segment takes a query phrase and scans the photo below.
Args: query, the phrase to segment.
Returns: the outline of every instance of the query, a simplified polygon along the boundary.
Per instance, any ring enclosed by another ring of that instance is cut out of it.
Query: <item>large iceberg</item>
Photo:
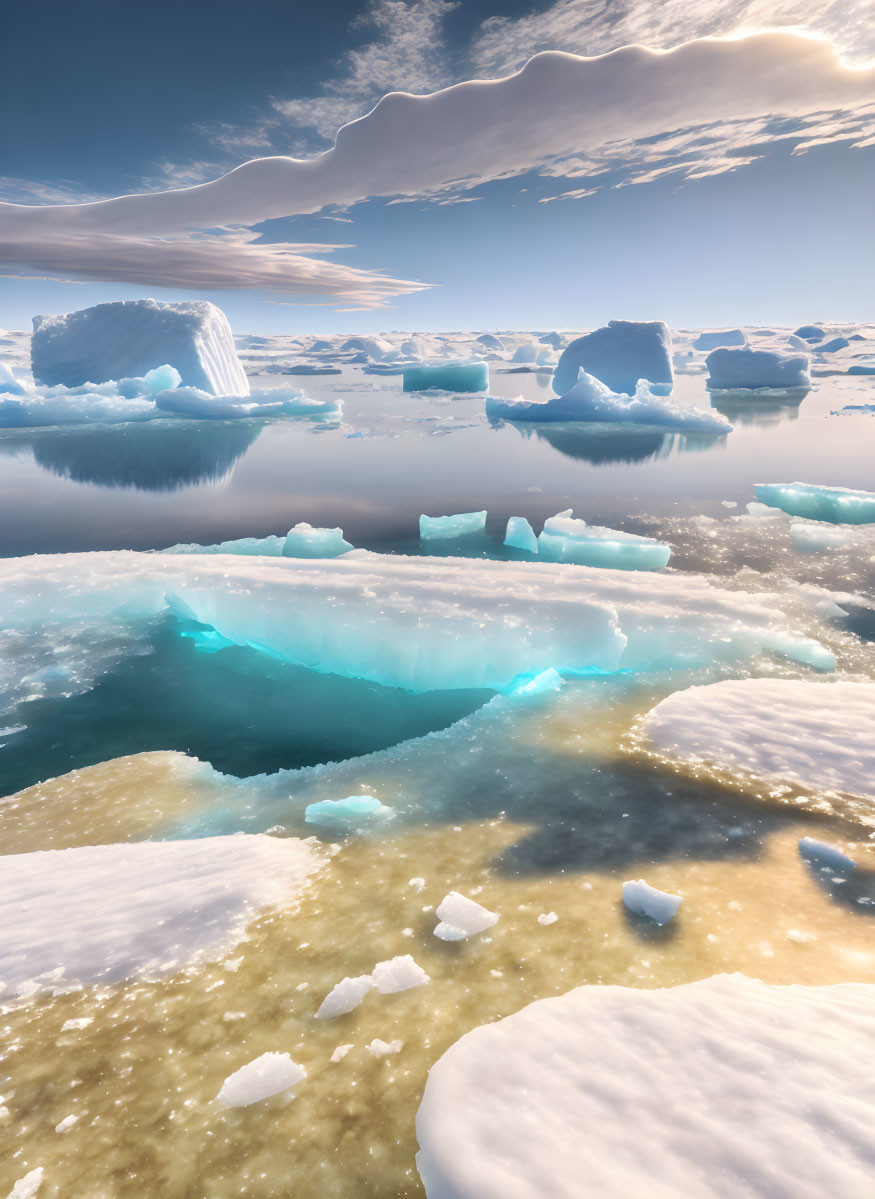
[[[702,331],[692,343],[693,348],[700,351],[710,351],[719,347],[744,346],[747,340],[743,331],[736,328],[735,329]]]
[[[236,351],[231,328],[223,311],[207,301],[192,301],[170,304],[149,299],[106,303],[64,315],[34,317],[31,356],[34,379],[43,385],[72,387],[146,375],[152,369],[168,363],[180,373],[182,384],[215,395],[247,396],[250,387]]]
[[[542,401],[530,401],[522,398],[510,399],[492,396],[486,397],[486,412],[490,419],[542,422],[594,422],[642,425],[669,428],[686,432],[729,433],[733,427],[720,413],[681,403],[655,394],[646,382],[639,383],[632,396],[615,392],[605,383],[581,370],[577,381],[565,394]]]
[[[866,524],[875,522],[875,493],[864,491],[795,482],[788,484],[755,484],[755,492],[760,502],[798,517],[838,524]]]
[[[714,389],[757,389],[764,388],[786,390],[810,387],[809,358],[807,354],[795,354],[776,349],[741,347],[719,347],[707,355],[706,364],[709,374],[707,386]]]
[[[594,567],[605,567],[626,570],[659,570],[667,566],[671,553],[671,547],[654,539],[604,527],[588,525],[584,520],[573,518],[571,509],[547,519],[537,542],[539,557],[545,561],[574,563]]]
[[[560,997],[543,999],[504,1019],[480,1027],[459,1039],[431,1069],[416,1120],[419,1172],[429,1199],[570,1199],[581,1196],[615,1199],[652,1195],[665,1199],[723,1199],[834,1195],[859,1199],[871,1192],[873,1161],[870,1127],[862,1097],[871,1086],[872,1009],[875,986],[859,982],[824,986],[771,986],[736,973],[665,989],[587,985]]]
[[[485,391],[489,385],[489,369],[486,361],[450,362],[433,365],[417,365],[403,370],[403,391],[408,392],[437,389],[460,393]]]
[[[564,395],[576,384],[580,370],[598,379],[615,393],[634,394],[640,379],[649,382],[653,393],[667,395],[672,391],[673,380],[671,335],[667,326],[662,321],[638,322],[612,320],[607,325],[571,342],[561,355],[553,377],[553,388],[557,395]]]

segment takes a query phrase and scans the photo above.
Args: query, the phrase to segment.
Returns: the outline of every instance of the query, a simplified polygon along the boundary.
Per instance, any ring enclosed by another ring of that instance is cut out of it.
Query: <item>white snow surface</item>
[[[644,730],[656,745],[674,757],[704,759],[720,769],[730,769],[817,789],[836,791],[875,800],[875,682],[821,681],[760,678],[726,681],[679,691],[662,700],[645,717]]]
[[[29,1172],[15,1183],[6,1199],[35,1199],[41,1187],[45,1170],[41,1167],[37,1167]]]
[[[295,1086],[306,1078],[306,1071],[291,1059],[288,1053],[266,1052],[236,1071],[225,1080],[217,1096],[218,1102],[229,1107],[243,1107],[274,1096]]]
[[[651,1199],[819,1199],[826,1195],[868,1199],[875,1167],[875,1145],[871,1133],[871,1059],[875,1025],[875,985],[848,983],[824,987],[772,986],[738,975],[724,975],[662,991],[587,985],[558,998],[543,999],[504,1019],[464,1035],[431,1069],[417,1118],[418,1168],[429,1199],[579,1199],[583,1195],[620,1199],[646,1195]]]
[[[58,990],[77,983],[111,983],[142,974],[161,975],[214,958],[236,943],[258,910],[293,900],[321,861],[314,843],[296,839],[242,834],[186,841],[128,843],[11,855],[0,858],[0,980],[11,993],[23,993],[43,985]]]
[[[215,395],[248,396],[249,384],[237,354],[231,329],[225,314],[212,303],[197,300],[170,304],[148,299],[107,303],[63,315],[34,317],[31,356],[34,378],[38,383],[71,387],[145,375],[149,370],[167,363],[179,370],[183,385]]]

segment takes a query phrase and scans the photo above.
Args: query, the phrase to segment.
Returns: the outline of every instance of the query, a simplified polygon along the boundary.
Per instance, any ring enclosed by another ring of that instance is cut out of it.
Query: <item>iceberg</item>
[[[710,389],[767,389],[790,390],[801,388],[810,389],[809,356],[802,354],[794,354],[776,349],[757,349],[745,347],[724,347],[713,350],[706,358],[706,364],[709,374],[706,384]]]
[[[373,796],[364,794],[351,796],[337,800],[325,800],[308,805],[305,810],[305,823],[346,826],[362,819],[385,818],[392,814],[392,809]]]
[[[794,516],[837,524],[866,524],[875,522],[875,493],[864,491],[795,482],[790,484],[755,484],[755,492],[760,502]]]
[[[485,360],[471,362],[450,362],[432,365],[418,365],[404,370],[402,383],[404,392],[408,392],[437,389],[460,393],[485,391],[489,385],[489,368]]]
[[[31,344],[32,371],[35,381],[46,386],[62,385],[72,387],[146,375],[151,369],[170,363],[180,374],[183,385],[215,395],[247,396],[249,384],[237,354],[231,329],[225,314],[210,302],[196,301],[168,304],[149,299],[106,303],[64,315],[34,317]]]
[[[12,371],[4,362],[0,361],[0,394],[13,395],[19,396],[25,394],[27,389],[15,376]]]
[[[663,1199],[726,1199],[731,1196],[867,1195],[871,1189],[873,1151],[861,1099],[871,1085],[871,1016],[875,986],[866,984],[771,986],[735,973],[662,990],[599,984],[583,986],[560,997],[541,999],[510,1016],[469,1031],[431,1067],[416,1119],[417,1165],[428,1199],[569,1199],[583,1195],[617,1199],[654,1194]]]
[[[825,331],[821,327],[813,325],[800,326],[792,335],[808,342],[816,342],[821,340],[825,336]]]
[[[283,544],[282,556],[292,558],[332,558],[351,551],[354,547],[344,539],[342,528],[314,528],[306,522],[300,522],[290,529]]]
[[[480,335],[476,338],[476,342],[488,348],[500,351],[504,351],[504,345],[500,338],[490,333],[485,333]]]
[[[521,364],[530,363],[534,363],[538,356],[539,349],[534,343],[528,342],[520,345],[516,350],[511,358],[511,362]]]
[[[553,422],[592,422],[654,426],[689,432],[728,433],[733,427],[723,415],[656,395],[646,382],[639,383],[634,395],[618,394],[603,382],[581,370],[579,379],[564,395],[542,401],[529,401],[522,398],[512,399],[490,396],[486,397],[486,414],[491,419],[504,419],[512,421]]]
[[[673,918],[682,902],[682,897],[659,890],[647,884],[644,879],[625,881],[622,886],[622,897],[624,905],[629,911],[652,920],[659,926],[663,926]]]
[[[197,388],[183,386],[160,392],[153,399],[161,414],[170,414],[196,419],[232,419],[308,415],[313,416],[331,414],[338,412],[338,402],[311,399],[298,389],[275,389],[250,392],[247,385],[246,393],[214,395]]]
[[[422,541],[452,539],[484,532],[487,510],[480,511],[433,517],[424,514],[420,515],[419,522],[420,537]]]
[[[245,1107],[284,1092],[295,1086],[306,1078],[306,1071],[291,1059],[288,1053],[266,1052],[226,1078],[217,1096],[217,1101],[227,1107]]]
[[[437,907],[436,912],[439,922],[434,930],[434,935],[442,940],[449,941],[462,940],[485,931],[499,921],[499,915],[455,891],[450,891]]]
[[[693,348],[700,351],[709,351],[720,347],[745,346],[747,339],[742,330],[736,329],[702,331],[692,343]]]
[[[573,518],[571,508],[547,520],[538,539],[538,554],[543,561],[565,562],[594,567],[605,567],[626,570],[659,570],[667,566],[672,548],[657,540],[603,527],[589,525],[583,520]]]
[[[605,384],[614,393],[634,394],[640,380],[650,383],[652,394],[670,395],[673,385],[671,334],[662,321],[638,322],[612,320],[607,325],[571,342],[562,353],[554,374],[553,389],[560,396],[570,391],[576,384],[581,370]]]
[[[508,519],[504,544],[509,547],[515,548],[532,553],[538,553],[538,541],[530,523],[525,517],[513,516]]]

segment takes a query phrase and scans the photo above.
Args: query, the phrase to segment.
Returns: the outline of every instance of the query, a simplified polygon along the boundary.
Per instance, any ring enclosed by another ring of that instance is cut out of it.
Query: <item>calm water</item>
[[[416,549],[418,515],[488,508],[490,532],[499,537],[509,514],[525,515],[535,523],[567,506],[591,521],[648,515],[726,514],[720,500],[750,501],[754,482],[796,480],[860,488],[875,486],[873,416],[829,416],[845,404],[875,402],[875,378],[821,377],[802,403],[773,404],[756,398],[724,409],[736,427],[727,438],[612,427],[492,425],[485,418],[483,396],[403,395],[399,377],[378,378],[347,367],[342,375],[296,380],[308,392],[343,400],[341,420],[264,422],[174,422],[102,428],[6,432],[0,436],[0,556],[122,547],[141,549],[284,532],[297,521],[342,528],[354,544],[376,549]],[[504,395],[544,396],[550,377],[492,371],[491,391]],[[711,404],[701,376],[679,376],[674,395],[703,407]],[[274,375],[257,385],[277,385]]]

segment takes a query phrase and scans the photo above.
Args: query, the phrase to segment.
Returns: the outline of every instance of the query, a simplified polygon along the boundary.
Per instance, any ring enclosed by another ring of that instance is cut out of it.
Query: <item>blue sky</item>
[[[524,74],[524,91],[506,82],[454,112],[452,98],[375,113],[320,163],[318,187],[307,164],[255,166],[232,201],[199,200],[185,220],[151,205],[82,210],[84,223],[56,208],[0,211],[0,327],[28,327],[31,315],[127,297],[208,298],[225,308],[238,332],[586,326],[614,317],[660,317],[678,325],[873,319],[871,205],[875,175],[873,49],[864,0],[777,0],[767,8],[773,24],[817,34],[818,42],[788,34],[763,37],[762,5],[750,0],[648,3],[455,3],[451,0],[296,3],[69,3],[36,1],[4,9],[0,34],[0,200],[35,206],[83,202],[207,183],[247,160],[280,155],[307,160],[330,149],[338,126],[365,114],[390,90],[427,94],[473,78],[501,79],[543,50],[612,57],[591,64],[554,61]],[[676,54],[660,59],[620,49],[635,42]],[[715,50],[696,38],[731,36]]]

